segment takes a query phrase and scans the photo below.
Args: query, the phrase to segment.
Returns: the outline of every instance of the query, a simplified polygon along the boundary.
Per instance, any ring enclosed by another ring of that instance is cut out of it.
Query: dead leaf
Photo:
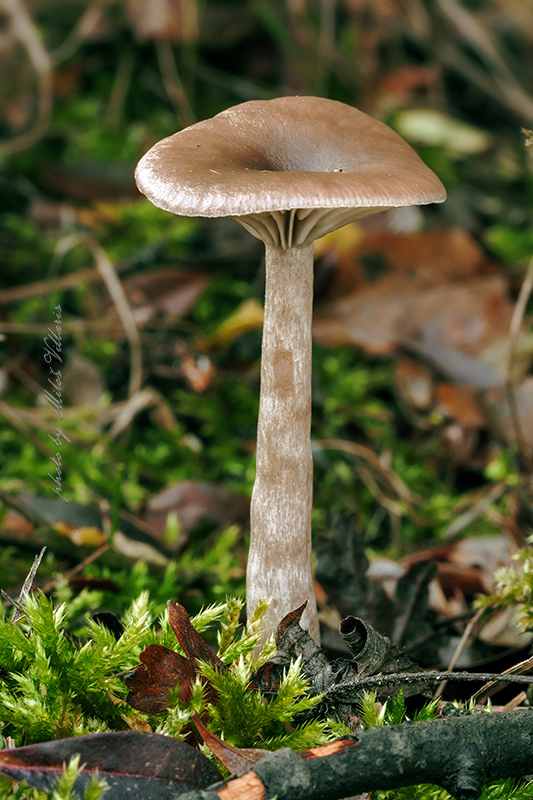
[[[126,700],[134,708],[149,713],[161,713],[168,707],[169,695],[172,689],[179,683],[179,697],[186,704],[190,699],[192,686],[199,672],[198,661],[206,662],[219,671],[225,671],[226,667],[192,626],[187,612],[180,604],[169,601],[167,605],[170,625],[186,657],[162,645],[154,644],[147,646],[139,656],[141,663],[135,667],[133,671],[124,677],[124,682],[129,690]],[[208,687],[208,695],[212,699],[216,696],[213,689]]]
[[[151,270],[136,274],[130,278],[123,280],[123,287],[129,302],[139,323],[146,322],[157,314],[163,315],[167,318],[174,319],[184,316],[195,304],[206,288],[211,278],[208,272],[196,272],[173,268]]]
[[[134,797],[149,797],[153,800],[173,800],[176,796],[193,790],[204,789],[223,777],[208,758],[189,745],[170,737],[136,731],[123,731],[82,736],[0,751],[0,772],[15,781],[25,781],[31,787],[47,792],[52,791],[63,771],[64,766],[76,755],[80,756],[81,772],[74,785],[74,789],[81,795],[90,784],[93,774],[97,769],[99,777],[104,779],[109,787],[105,795],[108,800],[129,800]]]
[[[210,340],[213,345],[225,345],[232,341],[243,333],[252,330],[259,329],[263,326],[264,311],[263,307],[259,301],[253,298],[246,300],[226,319],[221,323],[212,335]]]
[[[131,26],[139,38],[144,39],[168,40],[176,42],[188,42],[195,41],[198,36],[198,11],[197,0],[126,0],[126,6]]]
[[[176,514],[182,536],[172,546],[173,550],[183,545],[184,538],[193,531],[201,520],[207,520],[221,528],[227,528],[236,523],[246,525],[249,513],[249,504],[246,498],[215,484],[196,481],[181,481],[166,488],[149,500],[145,512],[145,521],[157,535],[164,536],[167,524],[167,518],[170,513]]]
[[[426,411],[430,409],[433,397],[433,379],[431,371],[425,366],[409,358],[401,358],[396,362],[394,370],[394,384],[396,392],[407,405],[421,411]]]
[[[197,357],[190,353],[186,353],[182,358],[181,367],[181,373],[190,388],[195,392],[199,394],[205,392],[210,385],[215,375],[215,368],[211,360],[205,355],[201,355]]]
[[[335,258],[335,274],[327,300],[316,309],[313,332],[315,339],[325,344],[359,346],[372,353],[392,353],[401,345],[424,346],[428,351],[437,348],[478,356],[507,337],[513,308],[507,297],[507,283],[504,277],[495,273],[493,265],[487,263],[475,242],[463,230],[455,229],[419,235],[408,235],[390,232],[369,233],[360,243],[336,251],[335,239],[328,240]],[[452,363],[451,368],[460,368]]]
[[[388,637],[381,634],[362,620],[351,615],[342,620],[340,632],[352,655],[357,666],[357,680],[376,675],[384,675],[383,686],[379,690],[379,698],[383,699],[388,696],[396,696],[398,692],[398,687],[387,687],[386,674],[420,672],[420,667],[394,645]],[[431,685],[421,681],[415,684],[409,684],[404,687],[404,693],[406,697],[418,694],[431,694]]]
[[[52,524],[54,528],[59,534],[68,538],[77,546],[90,546],[96,548],[102,546],[108,539],[108,535],[99,528],[90,526],[78,526],[70,525],[64,522],[57,522]]]
[[[367,541],[354,514],[346,514],[336,519],[328,536],[316,538],[317,561],[316,576],[318,581],[327,593],[329,602],[337,608],[341,617],[354,616],[363,618],[384,633],[391,634],[394,617],[394,609],[389,598],[381,584],[369,577],[367,571],[369,564],[366,554]]]
[[[179,643],[189,659],[196,665],[198,660],[204,661],[219,671],[225,671],[226,667],[191,624],[189,617],[184,607],[178,603],[168,601],[167,605],[170,625]]]
[[[492,646],[519,649],[525,647],[530,644],[533,638],[533,632],[525,630],[520,621],[520,609],[516,606],[497,610],[485,623],[478,634],[480,640]]]
[[[480,428],[484,426],[485,421],[480,409],[478,392],[472,387],[456,386],[449,384],[440,383],[435,386],[435,410],[443,416],[456,421],[463,427],[470,428]]]
[[[142,663],[124,677],[124,681],[129,690],[126,700],[130,706],[144,712],[154,714],[164,712],[168,706],[169,695],[172,690],[179,682],[180,686],[179,695],[181,700],[186,703],[191,699],[191,686],[195,679],[196,671],[192,662],[170,649],[158,644],[147,645],[138,658]]]
[[[490,148],[493,140],[486,132],[481,129],[463,122],[435,109],[425,108],[412,108],[401,111],[395,118],[395,126],[399,133],[409,141],[445,148],[451,156],[476,155],[484,152]]]
[[[97,404],[101,399],[106,389],[105,383],[99,367],[76,350],[71,349],[67,362],[62,372],[62,392],[72,406],[87,406]]]
[[[379,105],[382,114],[392,108],[404,108],[414,101],[420,101],[434,86],[439,79],[437,66],[396,66],[394,70],[386,74],[379,82],[376,88],[379,96]]]
[[[251,767],[266,756],[271,754],[271,751],[258,748],[237,748],[229,744],[210,732],[203,723],[198,715],[194,711],[192,718],[204,742],[215,756],[232,775],[240,776],[249,771]]]
[[[507,282],[501,276],[489,276],[455,284],[436,284],[420,287],[406,278],[383,281],[328,304],[317,311],[313,329],[314,338],[323,344],[360,346],[369,353],[388,354],[395,352],[399,346],[413,343],[415,347],[419,341],[430,351],[438,346],[477,355],[507,336],[513,308],[507,298]],[[469,363],[465,378],[472,371]]]
[[[317,243],[319,254],[329,253],[335,260],[335,275],[326,300],[335,300],[362,288],[371,286],[384,280],[395,282],[400,276],[421,287],[466,280],[493,272],[493,268],[485,262],[483,254],[474,239],[463,229],[456,227],[447,230],[408,235],[386,230],[364,234],[359,225],[355,224],[329,234]]]
[[[495,436],[508,443],[517,441],[517,432],[504,389],[492,389],[484,395],[482,403],[488,425]],[[523,438],[528,445],[533,446],[533,376],[529,376],[515,389],[516,409]]]

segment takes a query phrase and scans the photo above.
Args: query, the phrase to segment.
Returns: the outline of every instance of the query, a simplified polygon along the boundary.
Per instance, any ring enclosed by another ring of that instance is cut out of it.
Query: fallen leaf
[[[369,562],[366,553],[368,543],[355,514],[346,514],[336,518],[328,537],[317,537],[316,544],[317,562],[316,575],[318,582],[327,592],[329,601],[337,608],[341,617],[354,616],[361,617],[383,632],[390,635],[394,619],[394,608],[382,585],[368,576]]]
[[[195,711],[192,718],[204,742],[215,756],[229,772],[237,776],[240,776],[247,772],[251,767],[266,756],[271,754],[271,751],[258,748],[237,748],[222,740],[214,734],[209,731]]]
[[[64,522],[57,522],[52,524],[54,528],[59,534],[68,538],[77,546],[89,546],[97,548],[103,545],[108,539],[108,535],[97,527],[87,526],[76,526],[70,525]]]
[[[327,252],[335,261],[335,275],[326,299],[330,301],[385,280],[395,282],[399,277],[406,278],[420,288],[478,277],[492,272],[475,240],[463,229],[455,227],[441,231],[433,231],[421,234],[406,234],[385,230],[365,234],[357,223],[333,232],[317,242],[314,252],[323,255]]]
[[[259,301],[253,298],[246,300],[226,319],[220,324],[211,337],[211,343],[215,345],[223,345],[227,344],[245,332],[261,328],[263,324],[264,311],[263,307]]]
[[[469,428],[479,428],[484,426],[485,421],[480,409],[478,392],[472,387],[458,386],[440,383],[435,386],[435,410],[443,416],[457,421],[461,426]]]
[[[218,527],[226,529],[236,523],[243,525],[247,523],[249,514],[249,502],[245,497],[216,484],[197,481],[181,481],[167,487],[149,499],[144,516],[146,522],[156,535],[163,536],[166,530],[168,514],[173,513],[177,516],[181,537],[172,545],[172,549],[176,549],[183,544],[183,539],[194,530],[201,520],[207,520]]]
[[[396,128],[401,135],[408,140],[439,147],[444,147],[453,155],[475,155],[486,151],[492,144],[492,138],[481,129],[452,118],[442,112],[432,109],[418,108],[420,109],[407,109],[398,114],[395,120]]]
[[[322,307],[316,314],[313,330],[314,339],[324,344],[360,346],[367,352],[375,354],[389,354],[408,344],[416,348],[419,342],[430,352],[440,346],[441,350],[463,351],[476,355],[507,336],[513,307],[507,298],[507,284],[505,278],[495,275],[452,284],[436,284],[420,287],[406,278],[384,281],[351,294]],[[461,372],[460,379],[467,377],[472,368],[470,361],[467,370]],[[448,373],[454,368],[451,364]]]
[[[136,35],[141,39],[166,40],[176,42],[188,42],[195,41],[198,36],[198,11],[197,0],[126,0],[126,7],[130,23]]]
[[[398,692],[398,687],[387,686],[386,674],[420,672],[420,666],[414,662],[394,645],[388,637],[381,634],[362,620],[351,615],[341,621],[340,632],[352,655],[357,666],[357,680],[376,675],[384,675],[383,685],[378,692],[380,699],[390,696],[396,696]],[[418,694],[431,694],[431,684],[427,684],[422,681],[404,686],[404,693],[406,697]]]
[[[479,358],[501,341],[506,341],[513,308],[507,296],[507,282],[484,257],[474,240],[459,228],[416,235],[382,232],[369,234],[360,242],[346,246],[334,239],[329,240],[332,256],[335,260],[334,276],[326,300],[316,308],[313,330],[314,338],[325,344],[359,346],[371,353],[392,353],[400,347],[424,348],[424,357],[440,348],[442,365],[452,371],[462,370],[463,379],[473,371],[471,362],[464,368],[456,352]],[[491,381],[483,374],[484,385],[502,380],[500,373],[490,362],[482,366],[490,373]]]
[[[396,363],[394,369],[394,386],[397,393],[402,400],[409,406],[421,411],[426,411],[430,409],[433,397],[433,379],[432,374],[429,368],[409,358],[401,358]]]
[[[204,661],[220,671],[225,671],[226,667],[219,657],[213,652],[209,646],[201,636],[194,628],[190,621],[189,615],[183,606],[178,603],[168,601],[167,605],[170,625],[179,643],[189,659],[196,665],[198,660]]]
[[[185,704],[190,700],[192,685],[199,673],[198,661],[206,662],[219,671],[225,671],[226,667],[192,625],[185,609],[180,604],[169,601],[167,605],[170,625],[187,657],[159,644],[148,645],[139,656],[141,663],[123,678],[129,692],[126,699],[129,705],[147,713],[162,713],[168,706],[170,692],[179,684],[179,697]],[[207,697],[211,699],[215,698],[215,690],[202,678],[207,687]]]
[[[124,681],[129,690],[126,700],[132,707],[144,712],[156,714],[164,712],[168,706],[170,692],[178,683],[180,684],[179,697],[184,702],[188,702],[191,697],[191,686],[195,679],[196,673],[193,663],[173,650],[158,644],[147,645],[138,658],[142,663],[124,677]]]
[[[525,630],[520,621],[520,609],[516,606],[497,610],[485,623],[478,634],[479,639],[485,643],[495,647],[513,648],[518,649],[526,646],[531,643],[533,636],[533,632]]]
[[[517,441],[517,430],[510,409],[508,400],[504,389],[492,389],[483,396],[483,408],[488,425],[492,432],[503,441],[509,443]],[[533,376],[528,376],[515,390],[516,410],[523,439],[529,446],[533,446]]]
[[[110,787],[105,795],[107,800],[128,800],[132,798],[148,797],[152,800],[171,800],[179,795],[195,789],[203,789],[221,779],[221,775],[208,758],[188,744],[169,737],[137,731],[123,731],[82,736],[0,751],[0,772],[15,781],[25,781],[30,786],[45,792],[53,791],[66,763],[78,754],[83,768],[74,785],[74,789],[82,793],[90,783],[95,769]]]
[[[146,322],[158,313],[170,319],[174,319],[184,316],[194,305],[206,288],[210,280],[210,273],[172,268],[142,272],[123,280],[123,287],[136,317],[142,322]]]
[[[195,392],[199,394],[205,392],[210,385],[215,375],[215,368],[211,360],[204,354],[197,357],[190,353],[185,353],[182,359],[181,366],[181,373],[190,388]]]
[[[421,95],[425,95],[432,89],[439,79],[437,66],[407,66],[401,67],[397,66],[380,80],[376,89],[379,96],[379,105],[382,114],[392,108],[405,107],[410,105],[415,101],[420,101]]]

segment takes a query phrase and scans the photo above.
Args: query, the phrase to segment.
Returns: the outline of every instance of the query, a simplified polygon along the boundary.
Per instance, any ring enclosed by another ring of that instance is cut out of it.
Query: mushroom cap
[[[313,209],[341,211],[326,214],[327,220],[315,234],[321,235],[359,217],[392,207],[441,202],[447,197],[442,183],[403,139],[385,124],[352,107],[337,101],[318,97],[295,96],[263,101],[249,101],[228,109],[212,118],[195,124],[157,143],[139,162],[136,172],[137,186],[155,205],[179,215],[213,217],[230,216],[255,229],[254,217],[287,212],[296,212],[296,219],[305,219]],[[317,238],[307,230],[306,241]]]

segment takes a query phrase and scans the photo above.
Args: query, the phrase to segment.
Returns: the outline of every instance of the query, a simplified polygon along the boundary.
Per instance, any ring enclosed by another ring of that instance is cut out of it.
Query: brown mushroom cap
[[[442,202],[446,195],[442,183],[403,139],[386,125],[358,110],[337,101],[316,97],[283,97],[266,101],[249,101],[226,110],[212,118],[195,124],[159,142],[140,160],[136,173],[138,187],[155,205],[179,215],[213,217],[230,216],[245,224],[251,221],[252,233],[265,239],[254,220],[265,223],[265,214],[276,217],[277,212],[293,212],[291,227],[308,218],[315,208],[321,211],[305,224],[306,232],[294,243],[301,244],[362,216],[392,207]]]

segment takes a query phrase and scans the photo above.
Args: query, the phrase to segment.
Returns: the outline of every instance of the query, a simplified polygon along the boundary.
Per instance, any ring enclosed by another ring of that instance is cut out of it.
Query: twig
[[[506,670],[502,674],[502,680],[503,676],[520,675],[533,669],[533,657],[530,658],[516,664]],[[491,681],[477,691],[473,696],[473,700],[479,700],[494,693],[495,692],[498,681]]]
[[[17,600],[12,597],[6,592],[2,589],[0,589],[0,594],[3,598],[8,604],[13,606],[16,612],[18,612],[18,617],[17,621],[24,616],[24,609],[22,604]],[[13,615],[14,618],[15,611]]]
[[[376,453],[364,445],[344,440],[328,438],[314,441],[313,444],[324,449],[334,449],[355,456],[366,462],[388,487],[397,497],[405,502],[409,514],[412,519],[423,525],[429,525],[429,521],[422,518],[415,511],[413,506],[422,502],[422,498],[410,490],[408,486],[390,469],[385,468]],[[395,503],[395,501],[389,498],[389,503]],[[396,506],[393,513],[398,513]],[[360,476],[364,479],[362,472]],[[368,487],[372,491],[372,486]]]
[[[47,294],[53,290],[73,288],[83,282],[103,281],[100,271],[94,267],[80,269],[62,276],[54,276],[50,278],[23,285],[0,290],[0,305],[16,302],[31,297]],[[143,248],[132,257],[120,261],[114,267],[117,274],[139,267],[144,266],[153,260],[164,243],[164,239],[156,243]],[[30,325],[27,330],[32,330]]]
[[[489,487],[489,490],[483,490],[481,498],[471,506],[464,512],[454,519],[452,523],[446,528],[443,534],[443,540],[448,541],[455,538],[464,528],[478,518],[495,502],[503,496],[508,489],[508,485],[505,481],[501,481]]]
[[[38,89],[38,108],[36,118],[31,129],[0,145],[4,154],[14,154],[30,147],[43,135],[47,128],[52,108],[53,87],[51,61],[30,16],[21,0],[0,0],[0,12],[4,13],[8,19],[7,32],[22,45],[36,74]]]
[[[522,683],[533,684],[533,676],[506,674],[484,673],[473,673],[463,672],[459,673],[439,672],[430,672],[396,673],[376,675],[354,681],[348,681],[334,685],[324,693],[326,699],[331,698],[349,700],[355,698],[355,693],[369,689],[387,686],[400,686],[404,684],[429,683],[439,683],[443,681],[467,682]]]
[[[182,84],[176,65],[171,42],[164,40],[156,40],[155,44],[158,61],[165,89],[170,100],[175,107],[180,117],[181,122],[184,127],[195,123],[195,117]]]
[[[456,665],[461,654],[472,632],[482,615],[487,609],[481,607],[469,621],[454,652],[447,669],[447,671],[451,673]],[[448,681],[444,680],[438,687],[433,698],[437,698],[441,696]]]
[[[47,547],[43,547],[40,552],[35,558],[31,568],[23,584],[17,601],[18,605],[15,606],[15,610],[10,621],[13,623],[17,623],[24,615],[24,609],[25,595],[28,594],[35,578],[36,573],[40,565]],[[22,610],[18,609],[21,605]]]
[[[327,97],[327,85],[335,48],[335,25],[337,9],[336,8],[336,0],[321,0],[320,5],[320,20],[315,82],[316,89],[315,90],[317,94],[323,94]]]
[[[134,65],[134,60],[131,53],[126,53],[120,58],[116,75],[108,105],[108,117],[111,123],[117,123],[120,119],[131,81]]]
[[[18,408],[0,400],[0,416],[3,416],[12,426],[26,437],[33,444],[36,449],[48,458],[50,457],[50,448],[41,441],[28,426],[23,416]],[[53,430],[52,425],[49,430]]]
[[[479,69],[473,60],[466,57],[456,48],[451,48],[447,54],[443,51],[438,56],[445,60],[448,66],[463,73],[469,80],[510,110],[521,119],[533,120],[533,99],[520,84],[500,54],[491,35],[466,8],[455,0],[438,0],[441,11],[475,50],[487,69],[488,75]]]
[[[525,439],[517,406],[515,387],[514,372],[518,339],[522,325],[525,312],[533,287],[533,255],[529,262],[524,280],[522,284],[516,304],[514,308],[509,331],[509,340],[505,387],[511,414],[511,418],[518,446],[521,454],[530,471],[533,471],[533,461],[530,454],[530,448]]]
[[[360,731],[353,735],[297,753],[286,748],[266,756],[240,777],[233,777],[202,790],[190,790],[180,796],[180,800],[259,800],[275,797],[279,800],[334,800],[377,790],[396,790],[401,787],[422,784],[437,784],[443,787],[457,800],[475,800],[480,796],[483,786],[504,778],[522,778],[531,772],[531,739],[533,732],[533,711],[524,709],[501,713],[478,713],[399,725],[377,726]]]
[[[76,50],[81,43],[101,24],[106,7],[113,4],[114,0],[94,0],[84,12],[71,32],[61,44],[56,49],[51,52],[51,56],[55,64],[58,64],[70,57]]]
[[[90,554],[69,571],[64,573],[61,577],[67,581],[68,581],[85,568],[96,560],[102,555],[108,551],[111,547],[109,543],[106,543]],[[49,592],[57,583],[57,578],[47,581],[42,587],[43,594]]]
[[[36,574],[46,550],[44,546],[36,557],[21,588],[18,598],[16,600],[9,595],[4,590],[0,590],[2,597],[10,603],[14,607],[14,611],[11,620],[13,624],[17,623],[24,617],[25,613],[24,607],[25,597],[29,592],[33,583]]]
[[[32,297],[45,294],[53,290],[71,288],[85,282],[102,280],[99,272],[95,267],[78,270],[60,277],[56,277],[6,289],[0,290],[0,305],[4,305],[12,302],[17,302]]]

